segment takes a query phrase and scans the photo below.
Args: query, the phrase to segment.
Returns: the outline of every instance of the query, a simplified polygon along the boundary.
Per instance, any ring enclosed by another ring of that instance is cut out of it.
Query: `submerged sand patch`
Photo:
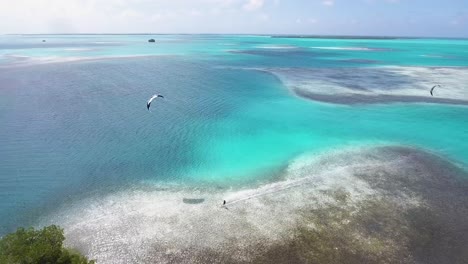
[[[325,153],[319,156],[302,156],[291,162],[281,180],[254,188],[234,189],[197,189],[182,187],[135,189],[104,196],[92,197],[72,205],[47,219],[44,224],[56,222],[65,228],[68,245],[80,250],[100,263],[462,263],[468,259],[465,247],[468,243],[468,199],[467,172],[432,154],[416,149],[400,147],[365,147]],[[206,199],[202,204],[185,204],[183,199],[194,195]],[[227,202],[227,210],[221,206],[224,198]]]
[[[423,102],[457,104],[468,104],[468,68],[464,67],[418,67],[387,66],[383,67],[371,67],[315,68],[276,68],[256,69],[269,72],[277,76],[288,88],[299,96],[318,101],[342,104],[402,102]],[[433,97],[430,93],[431,88],[438,84],[442,86],[434,89]]]

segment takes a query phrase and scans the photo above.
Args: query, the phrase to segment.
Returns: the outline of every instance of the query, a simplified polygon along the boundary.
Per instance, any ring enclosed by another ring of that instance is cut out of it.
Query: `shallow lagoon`
[[[94,233],[108,232],[102,224],[113,220],[116,230],[147,213],[150,221],[161,221],[161,226],[152,230],[164,229],[165,221],[157,217],[158,211],[173,210],[173,221],[183,221],[185,214],[194,210],[202,215],[215,210],[222,200],[248,210],[249,203],[262,203],[281,192],[290,193],[303,184],[281,184],[298,158],[308,164],[334,153],[348,153],[348,149],[388,146],[409,146],[432,153],[461,168],[466,168],[468,160],[468,109],[465,104],[467,53],[465,40],[398,39],[394,40],[352,40],[273,38],[267,36],[167,35],[155,36],[156,44],[146,43],[148,36],[98,35],[66,36],[0,36],[0,121],[2,125],[0,132],[0,190],[1,234],[20,226],[54,223],[64,225],[71,246],[78,247],[99,260],[115,262],[111,253],[122,249],[131,258],[152,259],[149,252],[131,252],[139,245],[158,244],[158,236],[142,236],[134,245],[99,247],[99,240],[106,237],[80,237],[76,230]],[[400,67],[390,81],[400,84],[398,96],[410,96],[416,93],[424,99],[417,102],[367,102],[355,104],[337,104],[307,99],[294,89],[298,85],[327,93],[333,82],[341,88],[355,84],[355,80],[343,81],[341,68],[363,73],[356,76],[391,94],[384,77],[376,81],[371,69]],[[445,102],[426,102],[432,81],[443,84],[435,96],[441,98],[459,95],[462,102],[455,105]],[[305,78],[282,79],[278,72],[295,74],[306,71],[318,72],[327,77],[327,82],[310,83]],[[460,73],[448,79],[431,75],[433,66],[457,66]],[[144,102],[157,91],[167,98],[156,103],[148,113]],[[81,216],[76,212],[91,212],[86,217],[106,220],[91,223],[78,221]],[[346,166],[339,158],[329,170],[334,171]],[[206,199],[200,204],[185,204],[182,199]],[[309,208],[298,194],[296,209]],[[327,173],[311,171],[306,178],[319,174],[326,179]],[[262,215],[247,214],[255,224]],[[321,190],[335,190],[337,186],[324,184]],[[352,197],[369,189],[358,188],[361,192],[348,191]],[[291,220],[297,219],[297,211],[292,210]],[[131,238],[131,233],[122,235],[123,241]],[[169,238],[176,239],[177,233],[168,233]],[[282,210],[271,203],[271,210]],[[136,214],[126,214],[130,207]],[[359,181],[350,179],[350,185]],[[81,245],[87,240],[90,246]]]

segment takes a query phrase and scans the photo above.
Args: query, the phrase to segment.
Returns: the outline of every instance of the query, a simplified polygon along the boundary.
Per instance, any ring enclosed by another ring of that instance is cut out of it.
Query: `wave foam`
[[[331,50],[339,50],[356,51],[387,51],[391,49],[382,48],[378,48],[362,47],[339,47],[332,46],[328,47],[310,47],[314,49]]]
[[[267,49],[295,49],[299,48],[297,46],[289,45],[260,45],[256,46],[256,48]]]
[[[131,55],[109,56],[54,56],[40,56],[36,57],[24,55],[9,54],[2,56],[8,59],[5,63],[0,64],[0,69],[3,68],[21,67],[39,65],[57,63],[61,63],[83,61],[96,61],[108,59],[116,59],[133,58],[148,57],[165,56],[169,55]],[[69,49],[68,51],[83,51],[85,50],[72,49],[74,50]]]

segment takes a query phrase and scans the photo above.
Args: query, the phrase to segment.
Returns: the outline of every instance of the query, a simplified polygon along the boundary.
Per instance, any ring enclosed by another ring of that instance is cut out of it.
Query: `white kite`
[[[162,98],[164,98],[164,96],[157,94],[153,95],[149,100],[148,99],[147,106],[148,111],[150,108],[151,102],[155,99],[159,97]]]

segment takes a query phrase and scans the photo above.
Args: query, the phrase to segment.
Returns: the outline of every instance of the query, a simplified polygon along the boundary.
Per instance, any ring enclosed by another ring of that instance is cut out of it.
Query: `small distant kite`
[[[431,96],[433,96],[433,90],[437,87],[441,87],[438,83],[437,85],[433,86],[430,91]]]
[[[147,104],[147,108],[149,111],[150,107],[150,106],[153,100],[159,97],[160,98],[164,98],[164,96],[157,94],[153,95],[148,101]]]

